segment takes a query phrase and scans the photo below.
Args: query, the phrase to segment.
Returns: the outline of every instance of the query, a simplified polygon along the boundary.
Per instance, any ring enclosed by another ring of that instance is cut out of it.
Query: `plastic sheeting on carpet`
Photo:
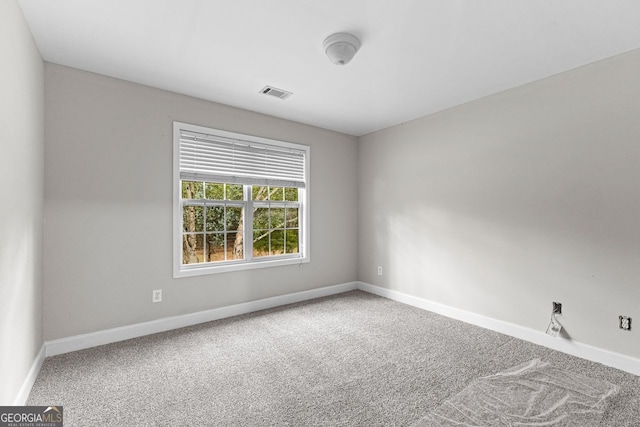
[[[494,375],[482,378],[474,382],[427,416],[413,425],[415,426],[567,426],[586,427],[599,425],[608,399],[618,393],[618,387],[605,381],[593,379],[556,368],[545,362],[536,359]]]

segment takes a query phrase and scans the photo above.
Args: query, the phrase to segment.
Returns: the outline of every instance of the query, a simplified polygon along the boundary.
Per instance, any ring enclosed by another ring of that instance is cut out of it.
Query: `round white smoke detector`
[[[323,48],[327,56],[334,64],[341,65],[345,65],[350,62],[353,57],[359,49],[361,45],[360,40],[354,35],[347,33],[335,33],[326,38],[323,43]]]

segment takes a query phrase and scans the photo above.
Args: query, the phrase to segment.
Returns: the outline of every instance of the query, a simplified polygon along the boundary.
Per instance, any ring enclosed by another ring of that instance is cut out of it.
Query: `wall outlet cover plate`
[[[619,325],[620,329],[627,330],[631,330],[631,318],[627,316],[619,316]]]

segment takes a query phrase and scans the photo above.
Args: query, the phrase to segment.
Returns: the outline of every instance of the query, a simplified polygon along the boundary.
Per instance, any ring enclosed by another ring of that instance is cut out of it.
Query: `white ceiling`
[[[47,61],[358,136],[618,54],[640,48],[640,0],[624,0],[228,0],[18,0],[43,57]],[[321,50],[324,37],[339,31],[353,32],[363,45],[351,63],[341,67],[330,63]],[[281,100],[258,93],[266,84],[295,93],[288,100]]]

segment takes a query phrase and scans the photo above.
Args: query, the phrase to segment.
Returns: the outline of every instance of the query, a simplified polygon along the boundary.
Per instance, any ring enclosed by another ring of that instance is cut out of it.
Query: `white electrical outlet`
[[[152,302],[154,303],[163,301],[162,300],[162,290],[160,289],[156,290],[153,290],[152,297]]]
[[[383,275],[383,271],[382,266],[378,266],[377,273],[377,274],[381,276]]]
[[[625,330],[630,331],[631,329],[631,317],[627,316],[619,316],[619,328]]]

